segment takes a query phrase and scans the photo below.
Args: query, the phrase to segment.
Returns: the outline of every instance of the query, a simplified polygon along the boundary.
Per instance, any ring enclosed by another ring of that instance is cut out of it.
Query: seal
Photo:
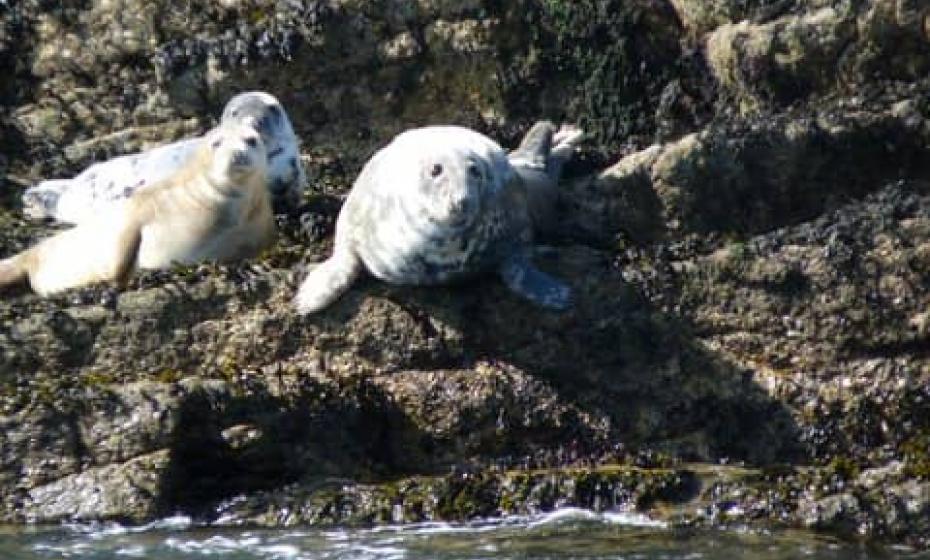
[[[76,224],[95,217],[108,205],[130,197],[136,191],[158,182],[175,172],[196,152],[204,137],[196,137],[164,145],[139,153],[122,156],[92,165],[72,179],[47,180],[27,189],[22,196],[25,214],[33,218],[50,218],[62,222]],[[296,206],[306,183],[306,176],[299,155],[299,143],[287,114],[278,100],[267,92],[254,91],[237,94],[227,103],[221,116],[221,124],[238,123],[253,127],[260,133],[267,150],[268,163],[267,186],[277,207]]]
[[[175,263],[190,264],[206,260],[228,262],[256,255],[274,240],[275,227],[267,184],[267,154],[259,133],[251,127],[229,122],[208,133],[185,164],[171,176],[140,191],[130,198],[109,207],[101,219],[85,221],[10,258],[0,261],[0,288],[27,281],[35,292],[44,295],[101,281],[114,282],[123,287],[136,268],[155,269],[168,267]]]
[[[571,306],[571,288],[533,266],[531,260],[534,207],[541,216],[550,213],[546,205],[555,202],[546,190],[555,185],[566,155],[570,155],[579,136],[567,133],[554,142],[554,127],[547,122],[536,125],[510,159],[500,146],[490,138],[469,129],[452,126],[434,126],[411,130],[399,135],[367,161],[348,196],[337,219],[333,255],[311,271],[298,290],[295,303],[299,314],[309,314],[323,309],[343,294],[364,270],[387,283],[406,285],[437,285],[459,280],[487,271],[495,271],[511,290],[539,306],[560,310]]]

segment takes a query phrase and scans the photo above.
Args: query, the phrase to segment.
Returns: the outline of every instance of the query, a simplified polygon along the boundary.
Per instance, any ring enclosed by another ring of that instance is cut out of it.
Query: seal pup
[[[178,170],[197,151],[204,137],[196,137],[164,145],[139,153],[122,156],[92,165],[72,179],[47,180],[27,189],[22,196],[25,214],[33,218],[51,218],[62,222],[75,224],[96,217],[105,206],[129,197],[138,190],[158,182]],[[306,177],[299,155],[299,143],[287,114],[278,100],[270,94],[258,91],[239,93],[227,103],[221,116],[221,124],[238,123],[253,127],[260,133],[268,154],[267,188],[271,192],[275,206],[296,206],[306,183]]]
[[[174,263],[190,264],[210,259],[226,262],[256,255],[273,241],[275,229],[269,194],[266,186],[267,154],[259,133],[251,127],[230,122],[206,134],[186,163],[173,175],[108,208],[98,220],[88,220],[49,238],[13,257],[0,261],[0,288],[26,280],[40,296],[101,281],[125,285],[135,268],[155,269],[168,267]]]
[[[366,163],[338,215],[333,255],[311,271],[298,290],[295,303],[299,314],[309,314],[323,309],[339,297],[364,270],[390,284],[435,285],[462,279],[483,271],[495,271],[512,291],[540,306],[561,310],[571,305],[571,290],[564,284],[536,268],[530,261],[532,233],[531,199],[557,182],[559,176],[547,174],[552,153],[554,128],[549,124],[535,128],[514,155],[516,167],[497,143],[480,133],[457,126],[433,126],[403,132]],[[560,159],[570,154],[579,135],[566,134],[557,145],[565,144],[555,155]],[[552,172],[561,173],[561,162],[553,161]],[[538,202],[540,211],[547,211],[544,200]]]

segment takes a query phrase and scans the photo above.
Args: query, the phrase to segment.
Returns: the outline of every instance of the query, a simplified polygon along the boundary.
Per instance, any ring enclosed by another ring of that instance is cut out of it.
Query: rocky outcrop
[[[712,233],[745,236],[809,220],[830,209],[875,190],[882,182],[925,176],[930,168],[926,155],[930,146],[930,125],[926,92],[928,84],[900,88],[878,100],[825,109],[790,111],[761,119],[718,123],[665,144],[655,144],[629,155],[600,174],[579,180],[565,190],[564,203],[570,210],[564,231],[592,242],[605,242],[619,234],[644,243],[694,233]]]
[[[918,2],[664,0],[548,2],[329,1],[296,3],[240,2],[78,2],[60,6],[26,0],[0,7],[0,145],[0,254],[12,253],[48,233],[49,225],[26,223],[17,213],[18,193],[38,177],[67,175],[91,161],[203,131],[233,90],[267,88],[284,102],[301,137],[312,184],[302,208],[278,217],[282,238],[262,259],[228,268],[210,265],[139,275],[123,293],[96,286],[44,300],[26,293],[4,294],[0,314],[0,517],[8,522],[115,519],[137,523],[181,511],[223,523],[271,526],[412,521],[533,512],[561,505],[637,509],[673,523],[808,528],[926,547],[930,463],[927,290],[930,237],[930,12]],[[575,309],[562,315],[531,308],[490,278],[443,288],[415,289],[362,281],[334,306],[313,319],[295,316],[290,303],[305,266],[329,254],[334,217],[353,176],[375,148],[406,127],[446,121],[476,127],[508,145],[537,117],[577,121],[593,133],[563,185],[561,228],[540,245],[536,261],[569,282],[579,296]]]

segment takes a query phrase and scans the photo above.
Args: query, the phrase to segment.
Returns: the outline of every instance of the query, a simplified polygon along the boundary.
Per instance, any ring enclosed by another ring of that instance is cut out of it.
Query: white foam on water
[[[456,523],[440,522],[426,522],[403,524],[392,524],[374,527],[362,531],[369,534],[390,533],[402,534],[404,538],[411,535],[418,536],[491,532],[504,528],[525,525],[533,518],[529,516],[509,516],[493,518],[481,518],[469,521]],[[354,533],[344,537],[340,536],[337,538],[353,538]]]
[[[359,545],[350,549],[353,552],[360,552],[367,555],[360,558],[370,559],[387,560],[402,560],[406,555],[406,551],[400,548],[392,547],[374,547],[362,545]]]
[[[164,543],[167,548],[187,553],[216,554],[227,554],[248,549],[250,545],[256,544],[259,540],[251,538],[237,539],[215,535],[202,540],[187,538],[170,537],[165,539]]]
[[[141,545],[133,545],[126,547],[120,548],[115,551],[115,555],[119,556],[123,556],[137,558],[144,558],[146,555],[146,548]]]
[[[653,519],[644,514],[636,512],[606,512],[601,515],[605,520],[614,525],[633,527],[651,528],[664,529],[668,529],[668,523],[663,521]]]
[[[194,524],[189,516],[177,515],[137,526],[128,526],[113,522],[97,522],[83,523],[79,522],[65,523],[61,525],[67,530],[85,535],[92,539],[98,540],[131,533],[146,533],[156,531],[179,531],[188,529]]]
[[[669,526],[665,522],[653,519],[641,513],[622,511],[600,513],[581,508],[568,507],[558,509],[548,513],[539,515],[529,520],[528,528],[532,529],[541,527],[579,522],[596,523],[626,527],[663,529]]]
[[[32,546],[32,551],[43,553],[52,553],[64,558],[76,557],[82,555],[90,550],[90,544],[86,542],[79,542],[65,545],[59,545],[40,543]]]
[[[271,545],[257,547],[257,551],[265,554],[269,558],[285,560],[289,560],[299,558],[301,551],[299,548],[293,545],[279,544]]]

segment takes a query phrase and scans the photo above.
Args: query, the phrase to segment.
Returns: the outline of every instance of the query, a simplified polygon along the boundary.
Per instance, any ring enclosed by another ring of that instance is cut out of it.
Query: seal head
[[[514,175],[502,150],[487,138],[470,130],[457,127],[429,127],[402,134],[379,153],[363,171],[347,201],[345,225],[340,227],[353,232],[354,249],[371,274],[390,283],[424,285],[443,283],[470,273],[474,268],[483,266],[494,220],[500,221],[495,210],[490,207]]]
[[[213,184],[222,186],[230,192],[234,191],[242,185],[248,184],[254,175],[267,173],[268,163],[265,144],[256,129],[245,125],[227,124],[213,130],[204,137],[212,153],[207,174]]]
[[[299,155],[299,144],[291,123],[281,103],[272,95],[259,91],[239,93],[226,104],[220,122],[227,123],[234,122],[251,126],[260,133],[267,152],[268,166],[268,187],[275,205],[280,208],[294,206],[299,203],[302,191],[306,184],[306,177]]]

